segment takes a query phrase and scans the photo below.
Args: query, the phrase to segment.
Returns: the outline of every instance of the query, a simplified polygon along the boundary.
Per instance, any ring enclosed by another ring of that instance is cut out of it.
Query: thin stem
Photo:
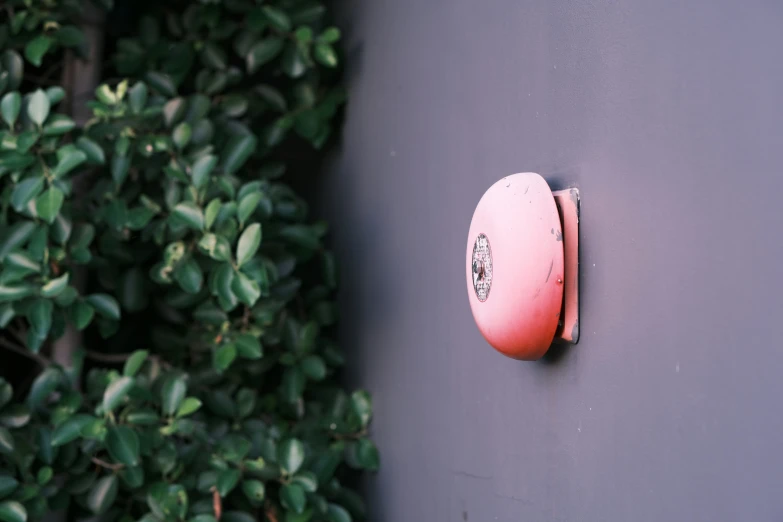
[[[31,359],[35,361],[43,367],[51,366],[51,361],[39,354],[37,354],[24,347],[15,344],[4,338],[0,338],[0,346],[2,346],[9,350]]]
[[[118,463],[110,463],[96,457],[91,457],[91,461],[97,465],[102,467],[108,469],[115,471],[122,469],[125,465]]]

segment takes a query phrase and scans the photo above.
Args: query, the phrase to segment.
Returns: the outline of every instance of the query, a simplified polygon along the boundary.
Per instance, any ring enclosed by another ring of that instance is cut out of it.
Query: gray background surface
[[[783,3],[778,1],[546,0],[349,0],[341,3],[349,57],[350,100],[341,148],[325,186],[325,213],[335,221],[334,239],[342,264],[342,341],[353,356],[349,379],[372,390],[378,411],[373,431],[382,453],[382,470],[367,483],[373,521],[764,521],[783,520],[783,350],[781,346],[781,236],[783,181]],[[580,344],[546,361],[523,363],[504,358],[487,346],[473,324],[466,295],[464,256],[471,213],[483,192],[498,178],[519,171],[538,171],[555,187],[578,186],[582,194],[582,338]]]

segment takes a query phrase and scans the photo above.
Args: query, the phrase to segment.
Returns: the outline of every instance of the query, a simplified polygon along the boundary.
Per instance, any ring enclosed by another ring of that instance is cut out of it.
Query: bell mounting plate
[[[556,337],[575,345],[579,338],[579,215],[580,209],[579,190],[574,188],[552,192],[557,206],[562,228],[564,257],[564,277],[563,302]]]

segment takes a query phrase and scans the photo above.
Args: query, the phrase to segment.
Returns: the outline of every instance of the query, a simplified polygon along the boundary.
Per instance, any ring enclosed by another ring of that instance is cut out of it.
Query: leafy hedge
[[[77,96],[56,85],[66,48],[84,56],[87,43],[78,26],[84,0],[6,0],[0,31],[0,301],[0,346],[35,361],[35,374],[28,380],[7,364],[0,385],[0,521],[39,520],[52,511],[63,511],[70,520],[98,514],[102,520],[268,522],[345,521],[364,519],[364,504],[353,488],[360,471],[378,469],[378,451],[367,435],[373,407],[366,391],[345,392],[337,377],[344,358],[330,336],[337,316],[333,296],[337,281],[334,257],[323,245],[327,225],[309,220],[307,204],[291,186],[287,167],[305,168],[300,158],[327,145],[344,93],[337,82],[339,30],[329,25],[325,5],[312,0],[210,0],[158,3],[139,22],[137,32],[113,42],[108,79],[86,103],[94,116],[82,127],[56,109],[65,97]],[[71,331],[82,331],[82,345],[65,365],[54,364],[55,341]]]

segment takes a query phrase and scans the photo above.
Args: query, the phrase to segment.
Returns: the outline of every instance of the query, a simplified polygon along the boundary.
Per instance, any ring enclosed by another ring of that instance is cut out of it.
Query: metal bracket
[[[562,228],[564,259],[564,277],[563,302],[556,336],[572,344],[577,344],[579,337],[579,216],[580,208],[579,190],[574,188],[552,192],[557,206]]]

